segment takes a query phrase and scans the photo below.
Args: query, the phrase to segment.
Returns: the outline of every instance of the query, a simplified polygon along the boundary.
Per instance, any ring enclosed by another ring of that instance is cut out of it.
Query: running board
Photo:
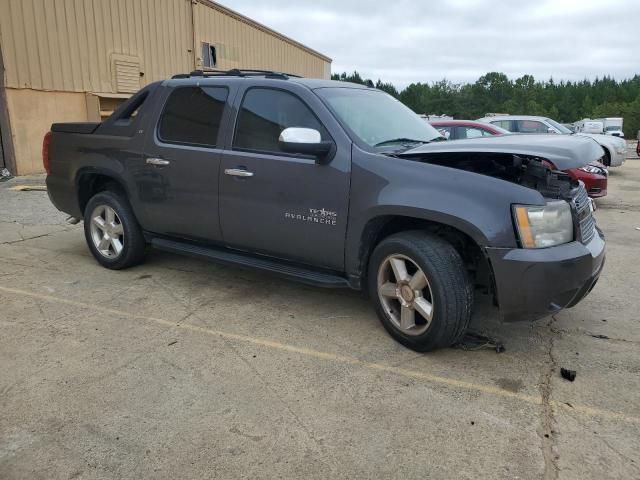
[[[350,287],[347,279],[338,275],[330,274],[292,265],[265,257],[259,257],[244,253],[215,247],[206,247],[159,238],[151,238],[151,245],[155,248],[163,251],[207,259],[215,262],[262,270],[305,284],[327,288],[343,288]]]

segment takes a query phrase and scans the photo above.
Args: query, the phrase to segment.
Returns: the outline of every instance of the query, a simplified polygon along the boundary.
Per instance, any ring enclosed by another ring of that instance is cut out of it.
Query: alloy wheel
[[[107,205],[99,205],[93,211],[90,218],[90,230],[93,243],[97,251],[103,256],[110,259],[115,259],[121,254],[124,248],[124,229],[121,221],[114,209]]]
[[[384,259],[378,270],[377,282],[378,296],[386,314],[396,328],[405,334],[413,336],[422,334],[428,329],[433,317],[434,308],[432,291],[425,273],[414,261],[404,255],[394,254]]]

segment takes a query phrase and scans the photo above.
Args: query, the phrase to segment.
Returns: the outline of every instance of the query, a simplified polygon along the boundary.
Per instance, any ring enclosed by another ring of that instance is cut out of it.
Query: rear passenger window
[[[507,130],[512,131],[511,125],[511,121],[509,120],[502,120],[498,121],[491,121],[490,123],[499,127],[503,128]]]
[[[469,127],[465,127],[464,132],[465,132],[463,137],[462,135],[461,138],[471,139],[486,136],[490,136],[492,135],[484,130],[482,130],[477,128]]]
[[[516,122],[518,129],[517,131],[521,133],[548,133],[548,127],[540,121],[530,120],[518,120]]]
[[[283,153],[279,147],[278,140],[281,132],[288,127],[299,127],[310,128],[320,131],[322,141],[329,140],[329,135],[309,108],[299,98],[292,94],[278,90],[262,88],[252,88],[245,94],[238,117],[233,144],[234,149],[239,149],[263,152]]]
[[[158,136],[164,142],[214,147],[216,144],[223,112],[228,93],[227,89],[223,87],[181,87],[176,89],[170,94],[160,120],[158,132]]]

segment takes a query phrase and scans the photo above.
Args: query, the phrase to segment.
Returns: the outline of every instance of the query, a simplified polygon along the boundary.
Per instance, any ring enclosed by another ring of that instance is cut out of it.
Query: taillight
[[[52,134],[51,130],[45,134],[43,141],[42,150],[42,159],[44,168],[47,174],[50,174],[49,161],[49,151],[50,139]]]

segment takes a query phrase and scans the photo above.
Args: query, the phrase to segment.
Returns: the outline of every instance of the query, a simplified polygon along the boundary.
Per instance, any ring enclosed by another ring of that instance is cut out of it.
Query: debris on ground
[[[576,372],[577,371],[564,368],[561,368],[561,376],[565,379],[572,382],[575,380],[576,376]]]
[[[10,187],[9,190],[16,191],[46,191],[47,189],[45,185],[15,185],[17,186]]]
[[[474,331],[467,331],[459,342],[452,346],[454,348],[458,348],[469,351],[479,350],[484,348],[493,349],[498,353],[502,353],[506,350],[501,340],[499,340]]]
[[[171,346],[177,343],[177,340],[172,340],[174,341],[169,342],[167,346]]]
[[[611,338],[606,335],[600,334],[593,334],[589,333],[588,335],[594,338],[601,339],[609,339]]]
[[[7,168],[3,168],[1,169],[0,170],[0,182],[7,181],[13,178],[13,177]]]

